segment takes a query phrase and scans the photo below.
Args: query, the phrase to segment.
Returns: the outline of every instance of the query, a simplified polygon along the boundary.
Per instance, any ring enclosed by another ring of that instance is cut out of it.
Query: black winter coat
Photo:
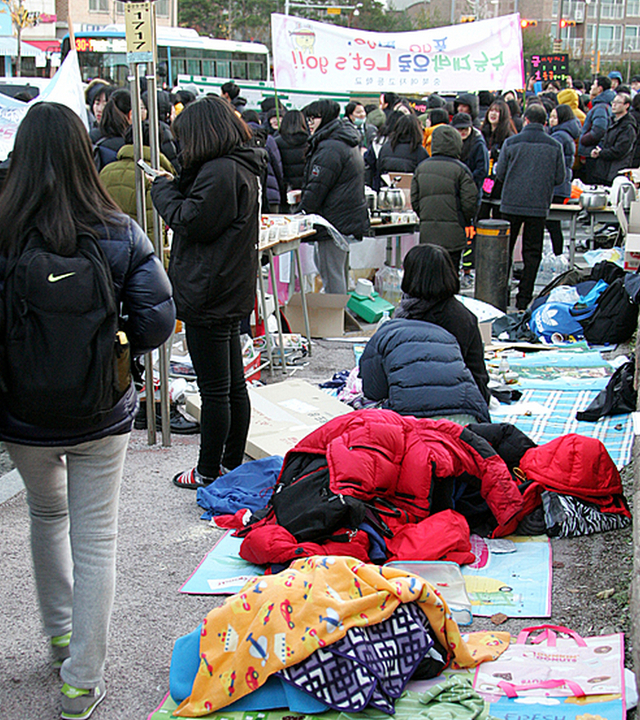
[[[401,318],[424,321],[438,325],[452,334],[457,340],[464,362],[471,373],[484,399],[488,404],[490,397],[490,392],[488,388],[489,379],[484,360],[484,346],[480,333],[476,316],[454,297],[434,301],[430,301],[405,295],[394,314],[394,318]]]
[[[380,150],[377,161],[377,166],[378,174],[391,173],[397,172],[404,173],[413,173],[418,164],[429,157],[428,153],[421,144],[414,150],[412,150],[410,144],[401,142],[396,145],[395,149],[391,147],[391,142],[387,140],[383,145]]]
[[[489,155],[487,145],[481,132],[476,128],[472,128],[471,134],[463,142],[463,146],[460,160],[468,167],[471,172],[480,197],[483,183],[489,172]]]
[[[150,241],[139,226],[128,216],[122,214],[122,223],[98,229],[98,242],[110,267],[117,301],[122,304],[123,329],[129,341],[132,356],[141,355],[159,347],[168,339],[175,327],[175,309],[170,282]],[[52,446],[73,445],[109,436],[130,432],[137,407],[137,395],[132,382],[129,389],[100,424],[90,429],[78,431],[46,429],[30,425],[13,417],[4,405],[0,404],[0,439],[27,445]],[[4,281],[6,265],[4,257],[0,265],[0,283]]]
[[[308,214],[317,213],[326,219],[344,235],[352,235],[361,240],[369,227],[368,213],[364,193],[364,162],[359,147],[360,135],[349,120],[336,119],[316,131],[311,137],[308,150],[303,193],[299,209]],[[331,236],[324,228],[317,227],[316,240],[329,240]]]
[[[432,156],[420,164],[416,169],[411,186],[411,200],[413,208],[420,218],[420,242],[437,244],[452,252],[464,249],[467,242],[465,227],[471,224],[477,209],[478,192],[470,171],[459,159],[462,148],[462,140],[458,131],[446,125],[437,128],[432,137]]]
[[[620,170],[631,166],[638,134],[635,118],[628,112],[618,120],[614,119],[599,144],[601,151],[595,162],[593,178],[595,183],[611,185]]]
[[[166,222],[175,231],[168,273],[173,284],[178,317],[189,325],[207,326],[223,320],[242,319],[251,313],[254,303],[257,271],[259,227],[258,208],[258,177],[264,174],[267,162],[266,151],[261,148],[239,147],[228,155],[211,160],[191,172],[184,171],[176,182],[161,177],[154,181],[151,190],[153,204]]]
[[[580,122],[577,117],[551,128],[551,134],[552,137],[560,142],[563,148],[563,152],[566,170],[565,182],[555,187],[553,193],[554,197],[567,198],[571,196],[571,182],[573,174],[573,167],[576,150],[576,140],[579,138],[581,130]]]
[[[462,357],[457,341],[453,335],[439,325],[415,320],[395,319],[383,324],[368,342],[360,361],[360,374],[363,384],[363,394],[371,400],[384,400],[383,407],[404,415],[419,417],[445,416],[464,413],[472,414],[480,422],[490,422],[488,407]]]
[[[304,172],[306,160],[305,157],[310,137],[308,132],[299,131],[291,135],[277,135],[275,139],[280,151],[282,163],[285,184],[289,189],[296,190],[302,189],[304,178]]]

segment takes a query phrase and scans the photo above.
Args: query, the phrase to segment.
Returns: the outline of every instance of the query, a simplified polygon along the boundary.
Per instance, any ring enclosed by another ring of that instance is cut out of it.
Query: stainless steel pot
[[[400,211],[403,209],[405,200],[403,191],[399,188],[391,187],[382,188],[378,193],[378,200],[377,204],[379,209],[390,211]]]
[[[625,183],[620,187],[619,194],[619,201],[622,205],[623,209],[628,210],[630,209],[631,203],[636,201],[636,191],[634,186],[630,183]]]
[[[580,196],[580,207],[587,210],[601,210],[607,207],[608,197],[605,191],[601,190],[586,190]]]

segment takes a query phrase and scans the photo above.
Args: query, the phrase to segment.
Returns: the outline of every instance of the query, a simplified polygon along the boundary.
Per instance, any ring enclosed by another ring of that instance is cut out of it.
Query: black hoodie
[[[201,326],[225,320],[246,318],[253,310],[257,269],[257,247],[259,235],[258,198],[258,179],[265,171],[267,160],[266,151],[261,148],[238,147],[231,154],[208,161],[196,168],[185,170],[175,182],[162,177],[154,181],[151,190],[153,204],[167,223],[175,232],[169,268],[169,273],[173,286],[178,318],[192,325]]]
[[[317,213],[326,219],[344,235],[352,235],[361,240],[369,226],[368,214],[364,193],[364,161],[359,148],[360,135],[352,123],[343,119],[335,119],[319,129],[311,136],[305,169],[303,192],[300,209],[308,214]],[[329,240],[331,235],[323,228],[317,227],[316,240]]]

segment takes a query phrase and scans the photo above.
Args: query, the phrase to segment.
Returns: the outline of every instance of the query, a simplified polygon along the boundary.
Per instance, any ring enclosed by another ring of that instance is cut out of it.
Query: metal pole
[[[556,37],[557,41],[561,41],[561,26],[563,11],[563,0],[559,0],[559,13],[556,32]]]
[[[154,50],[152,62],[147,65],[147,105],[149,116],[149,141],[151,166],[156,169],[160,169],[159,128],[159,124],[157,96],[156,61],[157,54]],[[171,348],[165,343],[159,350],[160,397],[162,436],[162,445],[168,448],[171,444],[168,382],[169,384],[169,369],[168,354]],[[163,244],[161,219],[154,207],[153,216],[154,242],[156,255],[163,261]],[[154,31],[154,48],[155,46],[155,3],[151,3],[152,24]]]
[[[289,15],[290,13],[290,0],[285,0],[285,15]]]
[[[451,9],[450,20],[450,24],[453,25],[455,24],[455,0],[451,0]]]
[[[600,0],[596,0],[597,2],[597,15],[596,26],[595,41],[594,64],[594,76],[597,76],[599,73],[599,34],[601,14],[601,4]]]
[[[129,77],[132,102],[132,120],[134,155],[136,159],[143,157],[142,120],[140,110],[140,78],[145,66],[135,63],[132,67],[133,75]],[[155,395],[152,356],[149,352],[144,358],[145,370],[147,432],[148,444],[153,445],[156,441]],[[145,180],[142,170],[138,168],[135,174],[136,204],[138,225],[147,233],[146,212],[146,193]]]

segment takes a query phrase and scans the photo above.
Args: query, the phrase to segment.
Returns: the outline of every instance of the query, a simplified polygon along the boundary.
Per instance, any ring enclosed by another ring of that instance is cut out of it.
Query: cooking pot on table
[[[589,210],[602,210],[606,208],[608,201],[608,196],[605,190],[591,189],[583,192],[580,196],[580,205],[582,209]]]
[[[378,198],[377,205],[380,210],[399,211],[403,209],[405,201],[405,197],[402,189],[394,187],[387,187],[381,189],[378,193]]]

